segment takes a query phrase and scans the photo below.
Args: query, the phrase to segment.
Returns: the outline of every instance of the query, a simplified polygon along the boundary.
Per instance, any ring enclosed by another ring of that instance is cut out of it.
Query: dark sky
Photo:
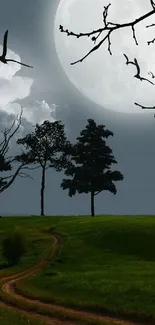
[[[57,119],[61,119],[66,124],[70,140],[74,140],[79,135],[79,131],[85,126],[88,118],[94,118],[96,122],[105,124],[107,128],[114,132],[114,137],[108,141],[114,152],[115,157],[119,164],[115,167],[124,174],[124,181],[117,184],[118,192],[116,196],[107,192],[103,192],[96,197],[96,214],[154,214],[155,180],[154,168],[155,164],[155,119],[151,116],[145,118],[138,115],[123,114],[110,111],[100,107],[87,99],[69,82],[60,65],[55,51],[53,37],[53,29],[49,30],[49,24],[47,24],[47,16],[49,20],[49,8],[51,8],[51,22],[54,22],[54,17],[59,1],[51,0],[37,0],[33,1],[27,0],[1,0],[0,23],[0,39],[3,40],[3,36],[6,29],[9,29],[9,48],[20,55],[22,59],[36,67],[32,70],[20,69],[20,75],[26,76],[34,80],[30,95],[22,101],[27,105],[33,101],[40,101],[45,100],[49,105],[56,104],[61,105],[56,114]],[[0,195],[0,215],[18,215],[39,214],[40,210],[40,188],[41,176],[38,170],[34,175],[35,180],[23,179],[18,178],[14,184],[6,191]],[[45,201],[45,213],[49,215],[68,215],[89,214],[90,210],[90,195],[78,195],[69,199],[67,191],[60,190],[60,184],[63,177],[63,173],[57,173],[53,171],[48,171],[47,178]],[[0,111],[0,125],[3,126],[4,122],[4,118],[9,116],[5,113]],[[25,131],[29,129],[31,125],[25,122]],[[49,32],[51,35],[51,43],[49,46]]]

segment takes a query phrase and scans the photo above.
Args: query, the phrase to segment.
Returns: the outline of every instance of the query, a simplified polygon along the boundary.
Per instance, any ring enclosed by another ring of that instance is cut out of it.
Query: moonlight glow
[[[107,41],[102,45],[99,50],[90,55],[83,63],[79,63],[71,67],[70,63],[81,58],[85,54],[93,47],[93,43],[89,37],[78,39],[59,32],[59,26],[60,24],[72,31],[77,32],[87,32],[103,26],[103,19],[102,14],[104,5],[108,5],[109,1],[101,0],[61,0],[57,12],[55,20],[55,43],[57,52],[61,63],[68,77],[75,86],[85,95],[90,99],[103,107],[114,111],[130,113],[145,113],[149,112],[134,105],[134,101],[145,106],[155,106],[155,87],[147,82],[138,80],[134,77],[136,70],[135,66],[125,64],[126,61],[123,55],[124,52],[132,62],[136,56],[141,68],[141,75],[153,81],[147,72],[152,71],[155,75],[155,44],[147,45],[147,41],[155,38],[155,27],[147,28],[144,26],[154,23],[154,16],[149,18],[135,26],[137,39],[139,45],[137,46],[133,40],[131,28],[124,28],[113,33],[111,37],[111,48],[113,55],[109,56]],[[150,1],[144,0],[113,0],[109,9],[109,21],[117,23],[129,22],[151,10]]]

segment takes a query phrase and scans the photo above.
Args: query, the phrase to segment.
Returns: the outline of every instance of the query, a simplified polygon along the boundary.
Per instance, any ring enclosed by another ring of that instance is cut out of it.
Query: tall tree
[[[61,24],[59,27],[60,32],[64,33],[68,36],[74,37],[78,39],[81,38],[89,38],[93,44],[93,47],[79,59],[71,63],[71,65],[78,64],[76,63],[81,63],[87,58],[95,52],[101,48],[99,47],[104,46],[107,40],[107,46],[109,54],[112,55],[111,44],[112,44],[111,39],[111,35],[117,32],[117,30],[123,29],[130,28],[133,38],[133,40],[138,47],[138,39],[136,33],[136,26],[143,21],[146,21],[150,17],[155,15],[155,0],[147,0],[148,4],[150,4],[150,9],[144,13],[140,16],[132,20],[123,23],[117,22],[113,22],[108,20],[108,16],[111,3],[103,7],[102,16],[101,14],[102,22],[101,20],[102,25],[98,28],[92,30],[88,32],[87,31],[79,32],[69,31],[68,28],[66,30]],[[124,61],[127,65],[130,64],[134,65],[136,69],[136,73],[135,77],[141,81],[146,81],[153,85],[155,84],[148,79],[142,76],[141,75],[140,67],[138,62],[135,57],[133,61],[129,60],[127,54],[121,53],[126,57],[126,62]],[[134,104],[144,109],[155,109],[155,106],[145,106],[136,102]],[[155,43],[155,37],[147,41],[148,46],[149,46]],[[151,24],[146,24],[146,28],[154,28],[155,24],[153,23]],[[155,77],[151,71],[147,73],[153,78]],[[80,20],[79,25],[80,27]]]
[[[94,201],[95,196],[104,190],[107,190],[114,194],[117,192],[114,182],[117,181],[123,180],[123,175],[118,171],[111,171],[110,169],[111,165],[117,163],[112,153],[112,149],[107,145],[105,140],[110,136],[113,136],[113,133],[107,129],[106,130],[104,125],[97,125],[93,119],[88,119],[88,123],[85,129],[81,131],[80,135],[77,139],[77,143],[71,147],[66,152],[70,157],[70,163],[65,170],[65,175],[70,176],[72,179],[63,179],[61,186],[63,190],[68,189],[69,191],[69,196],[71,197],[77,193],[91,193],[91,215],[94,216],[95,214]]]
[[[22,115],[23,111],[21,107],[21,110],[20,115],[15,118],[12,124],[9,128],[5,128],[5,130],[1,132],[0,153],[0,193],[4,192],[6,189],[10,187],[15,180],[17,176],[24,177],[31,177],[25,173],[25,169],[30,169],[25,165],[27,164],[23,162],[17,165],[17,160],[15,156],[11,156],[9,155],[10,143],[13,139],[15,135],[20,127],[22,119]],[[13,173],[12,171],[14,168],[16,164],[16,169]]]
[[[64,125],[59,121],[52,122],[48,121],[44,121],[41,125],[36,124],[35,129],[32,133],[21,139],[18,139],[17,143],[23,145],[25,150],[19,157],[18,155],[18,160],[25,163],[38,165],[41,169],[41,189],[40,193],[41,211],[41,215],[44,216],[44,200],[45,182],[46,170],[49,168],[53,168],[58,171],[62,171],[64,161],[63,156],[63,150],[67,141],[64,129]]]

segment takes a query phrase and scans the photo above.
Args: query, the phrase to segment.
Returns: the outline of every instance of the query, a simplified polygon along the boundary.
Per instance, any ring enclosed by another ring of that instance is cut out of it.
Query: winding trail
[[[105,315],[79,310],[58,305],[51,303],[45,303],[39,300],[29,298],[20,293],[16,288],[15,285],[18,281],[26,278],[32,275],[37,271],[41,269],[50,261],[55,258],[63,242],[61,236],[57,234],[53,234],[52,236],[54,240],[50,251],[44,259],[39,262],[34,266],[27,270],[11,276],[0,277],[1,287],[0,289],[6,294],[12,298],[12,302],[8,302],[4,297],[0,298],[0,306],[17,311],[19,311],[24,314],[28,317],[32,317],[39,318],[43,324],[48,325],[73,325],[77,324],[76,320],[73,319],[75,318],[78,320],[78,324],[83,325],[82,319],[87,321],[96,320],[100,321],[100,324],[109,323],[125,325],[147,325],[152,323],[145,321],[144,322],[127,320],[126,318],[120,317],[117,318],[109,315]],[[65,319],[61,319],[56,316],[49,316],[50,311],[61,313]],[[44,308],[44,312],[36,311],[37,307],[41,307]],[[26,306],[21,307],[17,302],[25,302]],[[67,320],[72,319],[74,320]]]

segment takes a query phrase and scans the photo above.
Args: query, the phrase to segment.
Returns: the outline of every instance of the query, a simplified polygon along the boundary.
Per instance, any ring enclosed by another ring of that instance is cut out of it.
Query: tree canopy
[[[66,153],[70,156],[70,163],[65,170],[65,175],[72,177],[68,179],[63,179],[61,186],[63,190],[68,189],[70,198],[78,192],[79,194],[84,193],[91,193],[91,214],[94,215],[94,196],[98,194],[104,190],[107,190],[116,195],[117,190],[114,182],[116,181],[123,180],[123,175],[118,171],[113,171],[110,169],[112,164],[116,164],[117,162],[114,157],[112,150],[106,143],[106,139],[110,136],[113,136],[113,134],[109,129],[105,129],[105,125],[97,125],[93,119],[88,119],[88,123],[85,129],[81,131],[80,135],[77,139],[76,144],[71,146]]]
[[[63,152],[65,146],[67,142],[67,140],[64,129],[64,125],[59,121],[52,122],[48,121],[44,121],[41,125],[36,124],[35,129],[33,132],[27,135],[23,139],[18,139],[17,143],[23,145],[24,149],[22,154],[18,156],[18,161],[29,164],[37,165],[36,168],[40,167],[42,171],[41,184],[41,215],[44,215],[44,200],[45,180],[45,176],[47,168],[53,168],[57,170],[57,171],[61,171],[63,167],[64,163]]]

